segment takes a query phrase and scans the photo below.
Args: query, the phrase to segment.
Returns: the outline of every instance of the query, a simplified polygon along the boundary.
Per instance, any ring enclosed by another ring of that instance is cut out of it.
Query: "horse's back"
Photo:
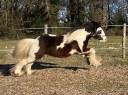
[[[55,36],[43,35],[44,36],[40,36],[39,41],[40,45],[44,45],[44,43],[46,47],[49,47],[59,45],[63,40],[63,36]]]

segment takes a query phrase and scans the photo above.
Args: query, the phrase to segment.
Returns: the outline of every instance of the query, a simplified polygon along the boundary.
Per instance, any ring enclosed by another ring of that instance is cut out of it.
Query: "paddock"
[[[13,45],[18,41],[7,41],[9,40],[0,41],[0,46],[1,50],[0,57],[0,94],[3,95],[15,95],[19,94],[26,95],[75,95],[83,95],[83,93],[86,95],[94,95],[98,94],[103,95],[103,94],[118,95],[127,95],[128,93],[128,78],[127,74],[128,66],[128,51],[126,48],[126,57],[124,60],[122,57],[122,37],[120,36],[108,36],[108,41],[105,43],[100,43],[97,41],[95,42],[92,38],[90,44],[89,42],[89,47],[95,47],[96,49],[96,54],[100,56],[104,59],[103,61],[103,65],[97,68],[91,67],[87,65],[83,64],[83,59],[80,55],[76,55],[66,58],[57,58],[49,56],[45,56],[42,60],[43,60],[43,64],[41,61],[37,64],[33,64],[33,70],[37,71],[31,76],[27,76],[25,75],[21,77],[14,77],[10,76],[8,72],[4,72],[10,69],[13,65],[11,64],[15,63],[15,59],[11,58],[11,50],[13,49]],[[126,47],[128,47],[128,45],[126,42]],[[126,41],[128,41],[127,38]]]

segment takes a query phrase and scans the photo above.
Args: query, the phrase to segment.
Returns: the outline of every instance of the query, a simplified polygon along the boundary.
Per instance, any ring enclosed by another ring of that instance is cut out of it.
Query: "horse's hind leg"
[[[36,57],[35,53],[30,53],[30,56],[26,59],[27,61],[27,63],[24,67],[25,73],[28,75],[30,75],[34,72],[31,70],[31,65],[32,67],[34,60],[35,62]]]
[[[29,52],[29,55],[27,59],[26,59],[28,64],[25,65],[25,70],[27,75],[31,75],[32,73],[31,67],[36,58],[36,54],[38,51],[40,47],[39,46],[39,42],[40,41],[36,40],[35,41],[31,48]]]
[[[27,75],[31,75],[33,72],[31,69],[31,68],[33,64],[34,63],[30,63],[26,65],[25,68],[24,68]]]
[[[28,57],[29,58],[22,59],[19,63],[15,65],[15,67],[11,69],[11,74],[15,76],[20,76],[24,74],[26,71],[27,74],[31,74],[31,66],[33,61],[34,63],[35,59],[35,54],[34,53],[30,53]],[[27,69],[26,70],[26,68],[27,68]]]
[[[19,61],[19,63],[14,66],[11,70],[11,75],[18,76],[20,76],[24,74],[23,68],[25,64],[26,66],[27,62],[26,59],[23,59]]]
[[[32,65],[35,60],[35,58],[36,57],[32,56],[30,57],[29,57],[20,61],[19,63],[15,65],[15,67],[11,69],[11,74],[15,76],[20,76],[24,74],[26,71],[27,75],[30,75],[32,73],[31,68]]]
[[[35,53],[37,53],[39,49],[38,43],[39,44],[38,40],[36,39],[33,43],[33,44],[30,49],[28,53],[28,57],[21,61],[15,66],[14,70],[14,74],[20,76],[24,73],[21,73],[25,70],[27,74],[29,74],[30,75],[32,71],[31,70],[31,66],[35,60],[36,56],[35,57]]]
[[[85,64],[90,65],[90,62],[88,56],[90,53],[90,48],[84,48],[83,51],[85,54],[83,55],[84,61]]]
[[[42,55],[34,55],[28,58],[27,61],[29,63],[24,66],[24,69],[27,75],[31,75],[34,71],[33,72],[31,68],[33,64],[33,62],[37,59],[39,59],[37,60],[41,59],[41,58],[44,54],[43,52]],[[37,56],[38,56],[39,57],[37,57]]]

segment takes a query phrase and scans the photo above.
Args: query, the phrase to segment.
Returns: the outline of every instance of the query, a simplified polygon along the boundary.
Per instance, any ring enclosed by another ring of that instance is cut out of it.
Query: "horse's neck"
[[[68,33],[63,35],[66,39],[67,38],[69,37],[71,33]]]
[[[91,39],[92,35],[90,34],[91,35],[87,35],[85,42],[84,40],[84,44],[83,49],[84,47],[83,51],[86,51],[88,44],[89,40]]]

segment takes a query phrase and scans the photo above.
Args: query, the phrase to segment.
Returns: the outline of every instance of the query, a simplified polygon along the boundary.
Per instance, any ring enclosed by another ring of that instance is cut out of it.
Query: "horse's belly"
[[[60,54],[62,55],[49,55],[51,56],[61,58],[69,57],[71,55],[67,54],[69,55],[64,55]]]
[[[57,49],[59,50],[54,50],[47,52],[48,55],[61,58],[65,57],[69,57],[71,54],[70,55],[69,51],[61,49]]]
[[[61,58],[68,57],[71,55],[68,53],[61,52],[57,52],[55,53],[49,53],[48,55]]]

